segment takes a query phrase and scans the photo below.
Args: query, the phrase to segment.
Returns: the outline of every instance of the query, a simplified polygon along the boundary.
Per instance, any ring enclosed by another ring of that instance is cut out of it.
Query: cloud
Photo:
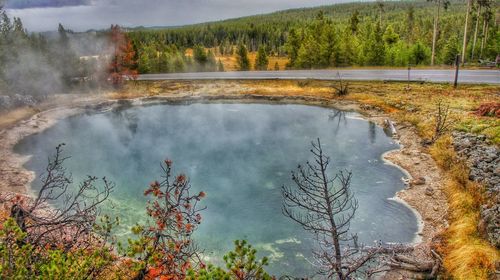
[[[23,9],[8,9],[7,12],[12,16],[20,17],[27,28],[31,31],[43,31],[56,30],[59,21],[67,28],[77,31],[84,31],[90,29],[101,29],[108,28],[112,24],[119,24],[126,27],[145,26],[168,26],[183,25],[224,19],[271,12],[284,9],[316,6],[344,2],[346,0],[338,0],[334,2],[325,0],[312,0],[308,1],[290,0],[263,0],[247,1],[225,0],[141,0],[72,0],[68,2],[85,2],[91,5],[58,7],[38,7]],[[39,0],[38,2],[67,2],[69,1]]]
[[[88,0],[6,0],[6,8],[13,9],[23,9],[37,7],[54,7],[73,6],[90,5],[92,1]]]

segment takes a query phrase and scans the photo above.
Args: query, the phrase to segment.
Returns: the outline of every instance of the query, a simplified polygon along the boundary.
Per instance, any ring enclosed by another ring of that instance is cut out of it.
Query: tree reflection
[[[370,143],[375,143],[376,137],[376,127],[375,123],[370,121],[369,123],[368,121],[369,127],[369,135]]]
[[[335,123],[335,127],[334,131],[336,135],[337,134],[340,128],[341,123],[343,123],[345,127],[347,124],[346,112],[345,111],[337,110],[332,110],[332,111],[329,115],[329,121],[333,121]]]

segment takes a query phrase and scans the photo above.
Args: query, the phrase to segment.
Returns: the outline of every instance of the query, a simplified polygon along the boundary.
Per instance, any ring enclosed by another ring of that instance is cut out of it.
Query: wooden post
[[[410,86],[410,76],[411,64],[409,64],[408,67],[408,89]]]
[[[455,60],[455,64],[456,68],[455,72],[454,87],[455,88],[457,88],[458,82],[459,65],[460,63],[460,54],[457,54]]]

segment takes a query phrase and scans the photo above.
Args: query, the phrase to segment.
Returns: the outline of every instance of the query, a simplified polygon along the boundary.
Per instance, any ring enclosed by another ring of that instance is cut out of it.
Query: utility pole
[[[456,66],[455,75],[454,84],[454,88],[457,88],[458,82],[458,77],[460,61],[460,54],[457,54],[455,60],[455,68]]]

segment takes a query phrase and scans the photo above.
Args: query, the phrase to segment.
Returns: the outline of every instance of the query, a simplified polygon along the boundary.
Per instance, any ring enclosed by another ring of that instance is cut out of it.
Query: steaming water
[[[401,178],[405,176],[400,170],[383,162],[380,156],[385,152],[399,147],[378,126],[359,118],[357,114],[310,106],[295,105],[223,104],[193,104],[189,105],[161,105],[127,108],[104,113],[80,115],[63,120],[44,132],[24,139],[16,148],[21,153],[34,155],[26,166],[40,175],[57,143],[66,143],[65,152],[72,157],[66,162],[67,169],[72,172],[75,183],[81,180],[87,175],[105,176],[117,184],[111,200],[116,205],[112,213],[121,217],[122,226],[117,233],[125,237],[131,224],[145,222],[144,213],[145,199],[142,194],[147,185],[154,179],[160,179],[161,171],[159,163],[167,157],[173,160],[175,172],[185,172],[190,178],[195,191],[204,190],[207,194],[202,224],[195,236],[206,257],[212,262],[219,263],[222,255],[233,247],[232,240],[247,239],[264,255],[270,256],[271,262],[269,270],[278,275],[286,274],[297,276],[310,274],[313,270],[310,264],[312,243],[311,236],[282,215],[280,186],[291,184],[290,170],[310,159],[310,142],[320,136],[325,151],[332,159],[331,173],[344,169],[353,170],[352,188],[359,202],[359,208],[352,226],[352,232],[358,232],[361,240],[371,245],[375,239],[390,242],[411,242],[418,230],[416,217],[411,210],[389,198],[404,187]],[[40,182],[34,181],[34,189]]]

